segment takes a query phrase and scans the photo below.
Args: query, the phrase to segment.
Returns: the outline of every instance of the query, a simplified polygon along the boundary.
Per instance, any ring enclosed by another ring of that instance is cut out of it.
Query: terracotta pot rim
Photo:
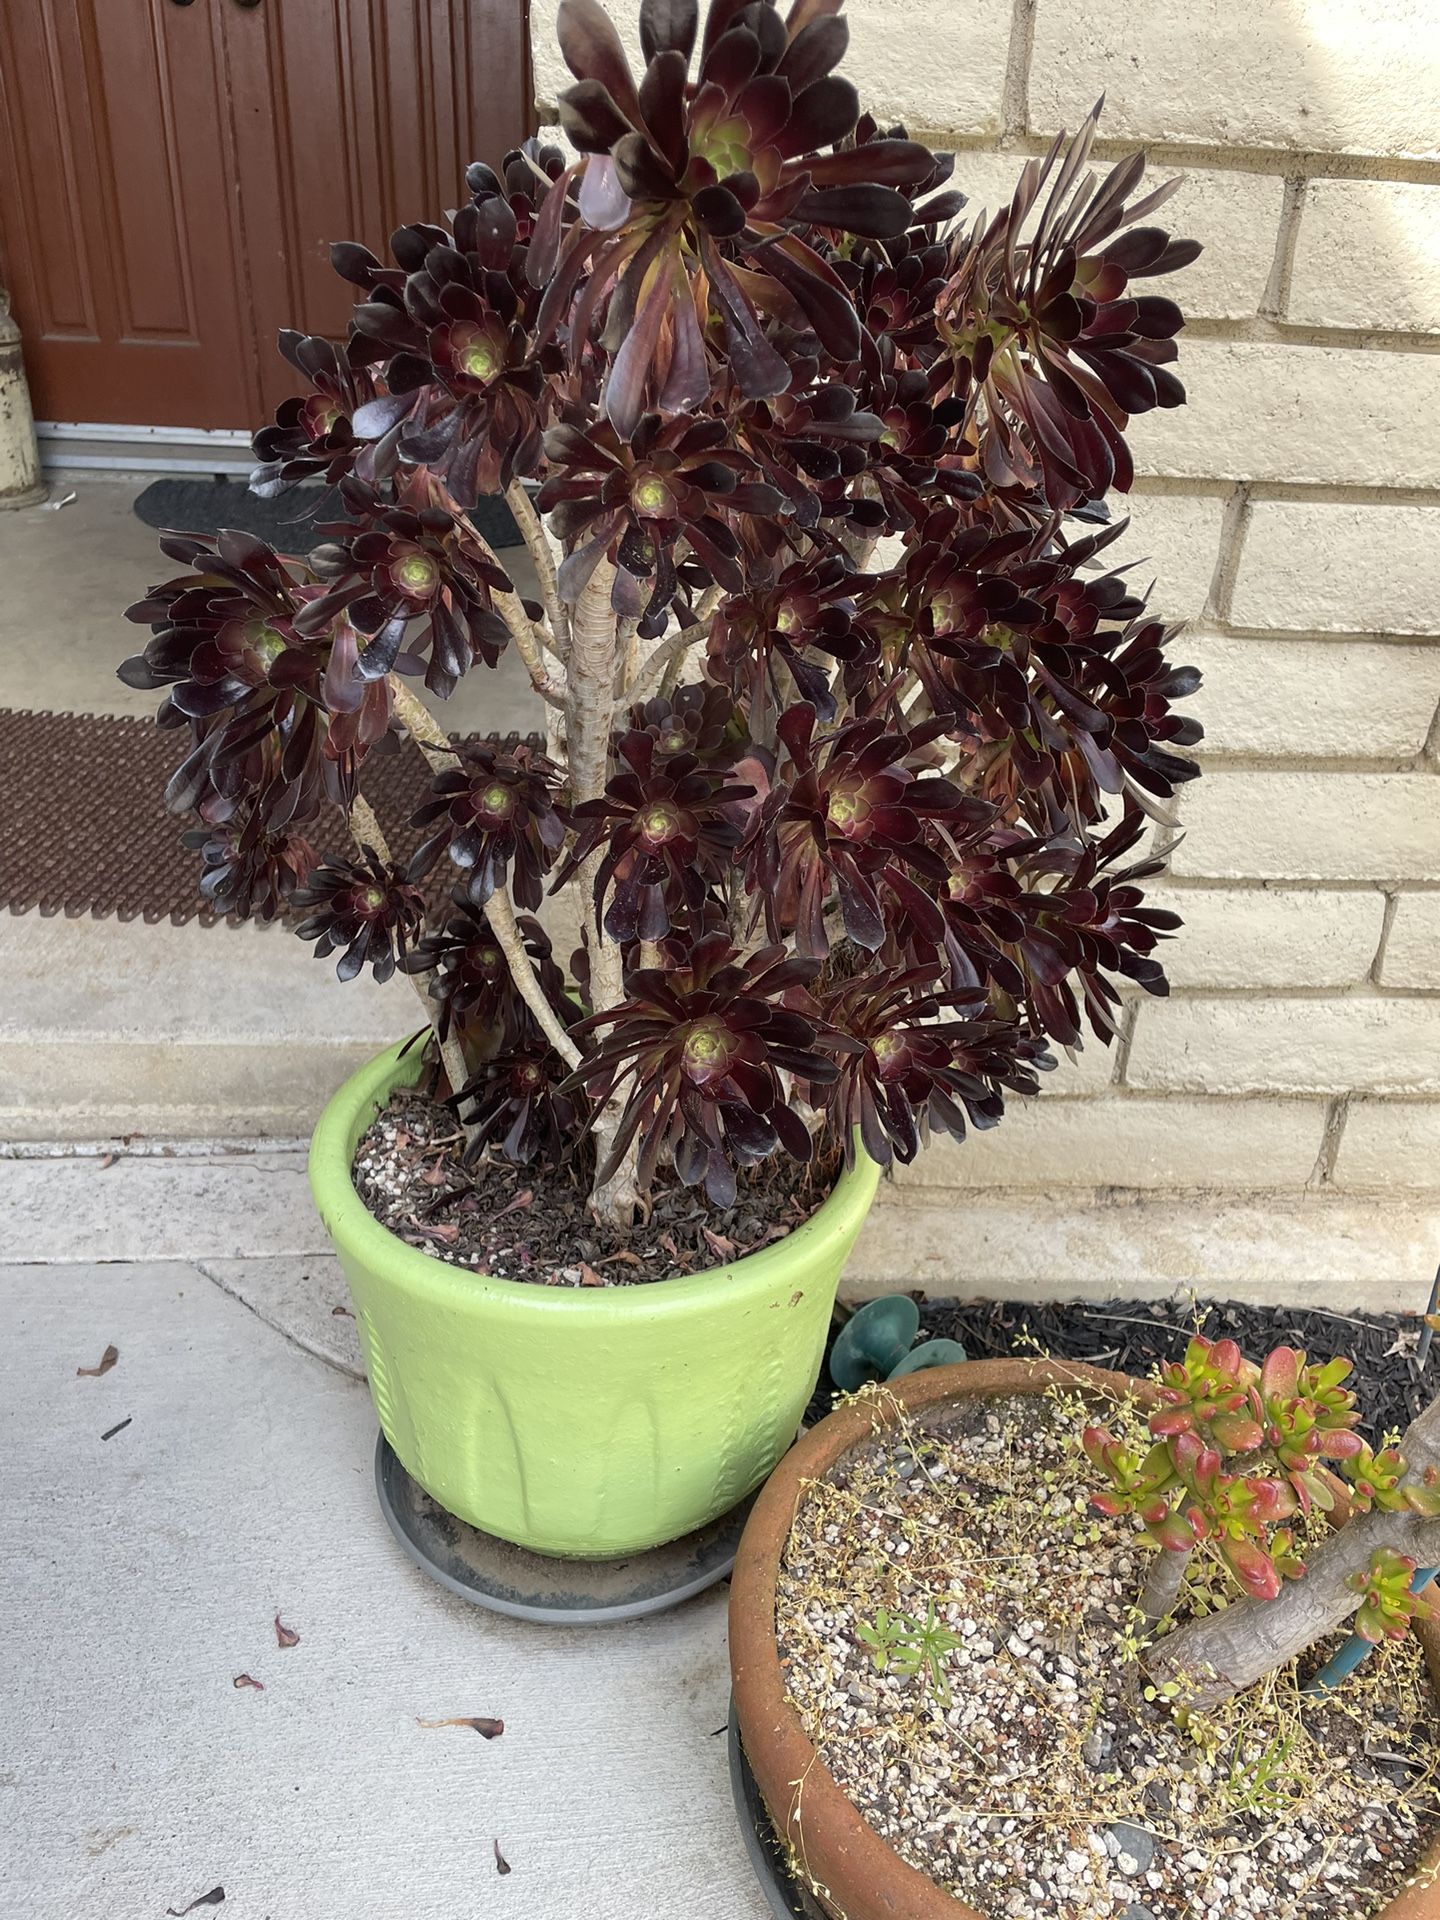
[[[1062,1360],[977,1361],[923,1372],[890,1383],[882,1394],[842,1406],[806,1434],[776,1467],[750,1514],[732,1573],[729,1626],[733,1694],[744,1748],[767,1806],[813,1882],[844,1920],[988,1920],[903,1859],[868,1823],[819,1758],[786,1694],[774,1627],[779,1564],[804,1487],[855,1447],[895,1424],[898,1417],[951,1401],[1040,1394],[1053,1384],[1149,1400],[1154,1386],[1129,1376]],[[1440,1920],[1440,1880],[1403,1889],[1373,1920]],[[1433,1682],[1440,1692],[1440,1631],[1421,1633]],[[1424,1854],[1418,1868],[1440,1874],[1439,1837]]]

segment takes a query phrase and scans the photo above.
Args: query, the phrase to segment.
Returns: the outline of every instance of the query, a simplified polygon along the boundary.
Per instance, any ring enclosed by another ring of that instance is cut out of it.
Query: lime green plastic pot
[[[355,1142],[394,1088],[414,1081],[419,1071],[419,1048],[403,1059],[396,1046],[357,1072],[330,1101],[313,1135],[309,1164],[312,1193],[350,1284],[379,1424],[407,1470],[444,1508],[490,1533],[552,1556],[615,1557],[677,1539],[725,1511],[762,1482],[791,1443],[817,1378],[839,1276],[875,1193],[879,1169],[863,1156],[812,1218],[782,1241],[721,1268],[664,1282],[604,1289],[557,1289],[462,1271],[400,1241],[373,1218],[355,1193],[349,1170]]]

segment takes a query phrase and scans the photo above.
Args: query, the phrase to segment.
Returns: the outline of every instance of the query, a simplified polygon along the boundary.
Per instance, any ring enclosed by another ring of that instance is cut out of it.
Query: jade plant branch
[[[1361,1413],[1344,1383],[1352,1368],[1344,1359],[1315,1365],[1291,1348],[1277,1347],[1258,1368],[1228,1339],[1211,1343],[1196,1337],[1182,1360],[1161,1370],[1158,1405],[1147,1416],[1153,1444],[1143,1456],[1097,1425],[1084,1433],[1084,1450],[1107,1484],[1091,1498],[1103,1513],[1134,1517],[1156,1553],[1137,1611],[1158,1634],[1144,1653],[1146,1670],[1190,1711],[1206,1711],[1298,1656],[1356,1615],[1364,1641],[1404,1635],[1412,1620],[1433,1610],[1416,1570],[1440,1563],[1440,1400],[1417,1416],[1397,1447],[1374,1453],[1356,1431]],[[1168,1626],[1188,1572],[1201,1552],[1212,1554],[1245,1597],[1205,1610],[1179,1627]],[[1301,1515],[1334,1513],[1345,1519],[1313,1546],[1299,1539],[1291,1522]]]

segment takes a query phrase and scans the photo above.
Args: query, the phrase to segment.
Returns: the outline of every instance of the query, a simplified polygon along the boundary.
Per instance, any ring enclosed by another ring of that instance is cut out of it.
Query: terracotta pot
[[[823,1764],[787,1698],[774,1630],[778,1568],[806,1482],[821,1476],[845,1454],[883,1431],[901,1410],[909,1415],[951,1400],[1041,1394],[1053,1383],[1149,1395],[1152,1389],[1130,1377],[1077,1364],[1018,1360],[979,1362],[925,1372],[891,1383],[887,1396],[843,1406],[802,1438],[777,1466],[749,1516],[732,1577],[729,1618],[733,1692],[745,1752],[778,1832],[789,1841],[826,1910],[844,1920],[987,1920],[908,1863],[866,1822]],[[1402,1891],[1374,1920],[1440,1920],[1440,1885],[1434,1882]],[[1440,1631],[1420,1630],[1432,1682],[1440,1693]],[[1423,1868],[1440,1875],[1439,1839],[1424,1855]]]

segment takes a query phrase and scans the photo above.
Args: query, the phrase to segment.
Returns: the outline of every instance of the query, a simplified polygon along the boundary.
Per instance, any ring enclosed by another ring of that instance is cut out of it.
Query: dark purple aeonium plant
[[[256,436],[258,491],[321,475],[339,487],[347,516],[309,556],[281,555],[249,536],[166,539],[183,572],[130,611],[154,636],[122,677],[166,692],[159,718],[189,743],[166,803],[192,816],[210,898],[239,915],[289,913],[344,976],[402,968],[419,986],[472,1149],[552,1161],[596,1140],[595,1212],[627,1224],[666,1165],[726,1206],[741,1170],[775,1153],[805,1159],[825,1136],[844,1152],[910,1158],[933,1126],[955,1135],[1000,1121],[1006,1092],[1031,1093],[1055,1045],[1109,1044],[1119,980],[1164,993],[1156,946],[1177,924],[1143,900],[1155,864],[1135,844],[1194,766],[1198,725],[1171,710],[1197,684],[1124,571],[1106,570],[1108,491],[1131,483],[1123,432],[1131,413],[1178,403],[1175,305],[1134,288],[1198,251],[1150,223],[1169,189],[1140,195],[1141,159],[1086,172],[1095,119],[1024,168],[1014,199],[993,216],[967,217],[948,158],[874,124],[840,70],[848,38],[840,0],[711,0],[641,0],[642,73],[633,71],[600,0],[561,0],[558,33],[574,82],[559,103],[574,157],[530,142],[499,170],[472,166],[459,212],[396,232],[389,263],[348,243],[333,258],[359,297],[342,346],[286,335],[283,351],[312,388]],[[546,751],[453,746],[412,689],[441,696],[513,647],[544,706]],[[389,734],[417,743],[416,857],[397,862],[362,792],[367,757]],[[469,517],[482,492],[505,495],[528,547],[534,577],[514,581]],[[560,888],[575,899],[583,943],[563,972],[532,915]],[[429,919],[418,883],[441,862],[454,869],[455,903]],[[358,856],[321,858],[335,809],[349,821]]]

